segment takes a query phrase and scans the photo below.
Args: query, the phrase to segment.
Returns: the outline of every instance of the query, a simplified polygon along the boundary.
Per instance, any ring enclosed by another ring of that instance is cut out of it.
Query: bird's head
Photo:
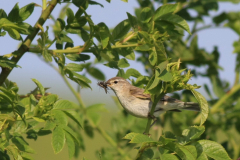
[[[112,90],[116,92],[121,91],[125,89],[130,86],[132,85],[125,79],[120,77],[114,77],[110,79],[106,82],[106,85],[112,89]]]

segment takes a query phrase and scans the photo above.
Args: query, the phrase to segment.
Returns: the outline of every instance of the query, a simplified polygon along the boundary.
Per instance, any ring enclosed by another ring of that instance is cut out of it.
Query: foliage
[[[112,147],[99,150],[102,159],[132,159],[132,155],[128,155],[127,151],[135,147],[139,151],[134,159],[209,159],[230,159],[229,156],[235,159],[240,156],[239,147],[235,141],[235,137],[239,136],[239,110],[240,102],[238,98],[240,87],[239,81],[240,61],[239,41],[233,42],[234,50],[237,54],[236,65],[236,79],[232,88],[220,79],[218,71],[221,68],[218,63],[220,53],[218,52],[217,46],[211,54],[198,47],[198,31],[212,27],[212,25],[198,28],[198,24],[204,22],[203,16],[209,16],[209,11],[218,9],[218,1],[172,1],[156,2],[161,7],[155,8],[151,0],[139,1],[140,7],[135,10],[135,16],[127,12],[127,18],[111,29],[103,22],[95,24],[86,10],[91,5],[103,5],[91,0],[52,0],[48,5],[43,1],[43,13],[34,27],[24,22],[34,11],[35,4],[31,3],[21,8],[16,4],[8,14],[1,8],[0,13],[0,36],[5,36],[7,32],[14,40],[20,40],[21,44],[18,50],[0,57],[0,65],[2,69],[0,76],[0,137],[0,156],[4,159],[10,159],[11,155],[14,159],[31,159],[28,154],[36,152],[26,142],[25,138],[37,140],[38,136],[43,136],[51,134],[52,138],[51,144],[56,154],[60,152],[66,143],[69,151],[69,158],[79,155],[79,150],[85,150],[85,144],[81,135],[85,134],[92,138],[96,131],[100,133]],[[27,51],[37,54],[48,64],[56,63],[60,73],[67,83],[66,77],[77,83],[82,87],[91,88],[91,80],[87,78],[86,74],[100,80],[105,80],[105,74],[94,65],[98,63],[119,71],[116,75],[131,80],[133,85],[144,88],[146,93],[151,94],[153,105],[150,115],[152,114],[157,103],[164,94],[171,93],[185,101],[198,101],[201,107],[201,113],[197,115],[193,113],[168,113],[160,116],[160,121],[155,128],[160,134],[160,128],[164,128],[161,135],[149,135],[151,117],[145,125],[145,120],[137,120],[129,115],[126,111],[122,110],[120,116],[111,119],[113,130],[109,133],[102,129],[99,122],[101,118],[100,112],[106,112],[104,104],[97,104],[86,107],[78,93],[74,89],[72,91],[78,100],[79,104],[75,104],[67,100],[60,100],[57,95],[48,93],[38,80],[32,79],[38,87],[25,96],[19,96],[17,84],[8,80],[8,76],[14,67],[18,67],[17,62]],[[221,14],[212,18],[213,26],[224,26],[230,28],[239,35],[239,12],[230,12]],[[210,86],[204,85],[210,99],[208,102],[196,89],[201,86],[188,84],[189,79],[193,76],[198,77],[203,76],[209,78],[212,83],[212,89],[215,95],[211,94]],[[50,15],[55,6],[61,3],[67,3],[58,18],[51,18],[54,22],[53,30],[55,39],[50,39],[48,35],[49,29],[48,25],[45,30],[43,24]],[[134,68],[124,69],[130,66],[128,60],[136,60],[144,65],[148,75],[144,76]],[[208,67],[205,73],[190,72],[186,67],[191,64],[196,68],[204,65]],[[84,43],[75,47],[70,34],[78,34]],[[223,142],[216,137],[216,130],[229,137],[229,141]],[[75,14],[68,6],[69,2],[79,8]],[[92,57],[85,53],[91,53],[96,57],[95,63],[88,61]],[[195,10],[198,16],[192,17],[188,10]],[[187,21],[193,22],[194,26],[191,32]],[[38,33],[37,44],[31,44]],[[183,91],[181,97],[174,91]],[[183,33],[189,33],[188,37],[184,38]],[[24,41],[22,37],[23,34],[28,35]],[[55,43],[56,49],[49,49]],[[66,59],[73,62],[66,64]],[[172,132],[166,131],[167,126]],[[142,134],[145,128],[146,135]],[[208,103],[211,107],[209,110]]]

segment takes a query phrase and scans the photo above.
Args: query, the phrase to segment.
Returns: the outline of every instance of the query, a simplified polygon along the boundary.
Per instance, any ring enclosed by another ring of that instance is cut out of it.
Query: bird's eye
[[[117,82],[119,81],[114,81],[115,84],[119,83]]]

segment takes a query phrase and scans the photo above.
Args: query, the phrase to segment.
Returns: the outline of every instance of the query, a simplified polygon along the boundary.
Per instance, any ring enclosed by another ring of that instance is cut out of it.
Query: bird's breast
[[[147,118],[150,111],[151,105],[152,105],[150,101],[151,100],[146,100],[140,99],[130,95],[126,94],[124,95],[120,94],[116,94],[121,104],[125,110],[134,116],[142,118]]]

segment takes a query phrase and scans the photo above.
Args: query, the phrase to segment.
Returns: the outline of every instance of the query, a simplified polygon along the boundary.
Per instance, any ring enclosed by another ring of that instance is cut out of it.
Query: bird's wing
[[[145,94],[143,93],[144,91],[145,90],[134,86],[133,85],[130,89],[130,94],[136,97],[136,98],[148,100],[151,100],[151,98],[150,94]]]
[[[145,90],[134,86],[131,86],[130,90],[130,94],[136,97],[136,98],[143,99],[151,100],[151,98],[150,94],[145,94],[143,93],[144,91]],[[165,96],[160,99],[160,101],[165,102],[163,101],[170,103],[174,103],[183,102],[179,100],[165,95]]]
[[[163,102],[165,101],[170,103],[174,103],[183,102],[179,100],[165,95],[166,96],[162,97],[160,101],[164,101]]]

